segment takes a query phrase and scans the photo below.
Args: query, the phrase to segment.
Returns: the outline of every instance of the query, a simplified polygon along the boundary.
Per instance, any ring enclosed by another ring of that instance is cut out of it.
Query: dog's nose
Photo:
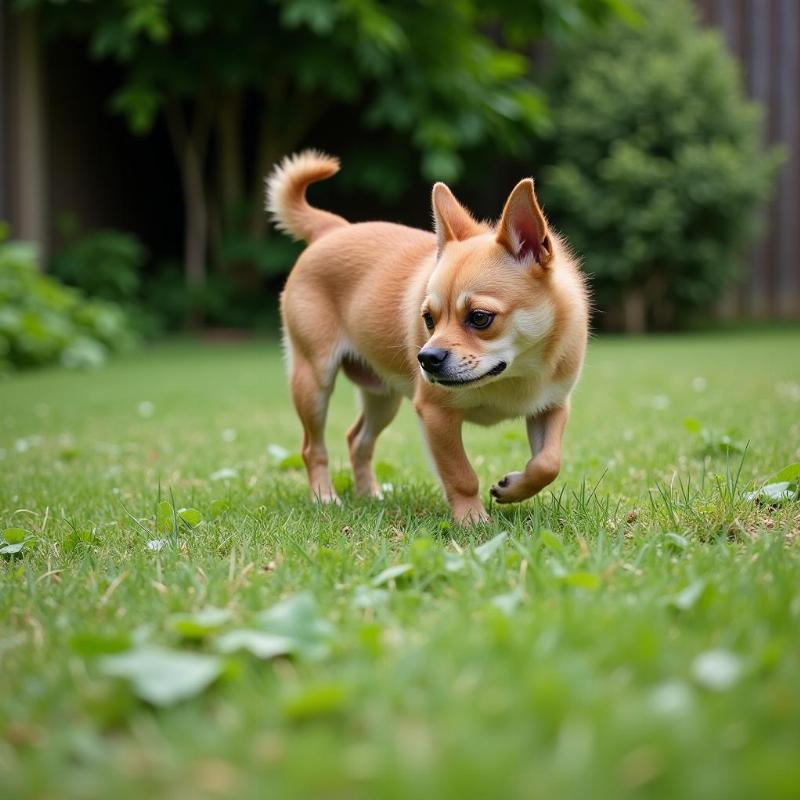
[[[442,348],[422,348],[418,354],[418,359],[423,368],[428,372],[435,374],[441,371],[445,362],[449,355],[449,350]]]

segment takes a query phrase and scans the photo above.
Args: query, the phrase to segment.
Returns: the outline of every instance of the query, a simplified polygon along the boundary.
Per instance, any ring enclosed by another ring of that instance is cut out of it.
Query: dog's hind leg
[[[402,399],[401,395],[395,392],[375,393],[363,388],[360,390],[361,404],[361,413],[347,434],[347,438],[355,482],[355,490],[357,494],[380,498],[382,494],[372,467],[372,458],[377,437],[395,417]]]
[[[307,471],[312,499],[325,503],[338,502],[338,498],[332,484],[328,467],[328,458],[324,432],[329,400],[334,384],[338,365],[334,363],[322,370],[318,369],[302,356],[295,352],[291,354],[290,384],[293,401],[304,430],[302,455]]]

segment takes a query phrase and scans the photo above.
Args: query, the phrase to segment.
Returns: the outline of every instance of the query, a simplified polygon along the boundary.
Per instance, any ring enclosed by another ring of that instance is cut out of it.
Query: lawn
[[[0,795],[4,797],[288,797],[787,798],[800,796],[800,504],[769,508],[743,496],[786,465],[800,460],[800,334],[789,330],[592,342],[566,439],[562,474],[552,490],[519,507],[491,508],[492,523],[466,531],[450,525],[409,404],[379,442],[377,457],[387,496],[382,503],[355,500],[349,492],[344,433],[355,415],[354,392],[342,378],[333,401],[328,440],[344,505],[314,508],[295,460],[300,436],[276,343],[164,345],[124,358],[91,375],[49,370],[13,376],[0,383],[0,528],[23,529],[20,553],[0,557]],[[467,444],[487,501],[490,483],[527,459],[522,424],[468,430]]]

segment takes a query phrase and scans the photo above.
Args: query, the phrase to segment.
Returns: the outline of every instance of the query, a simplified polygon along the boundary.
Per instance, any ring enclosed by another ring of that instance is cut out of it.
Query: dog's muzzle
[[[448,350],[443,348],[426,348],[421,349],[418,354],[418,360],[424,370],[428,373],[435,376],[442,372],[450,354]]]

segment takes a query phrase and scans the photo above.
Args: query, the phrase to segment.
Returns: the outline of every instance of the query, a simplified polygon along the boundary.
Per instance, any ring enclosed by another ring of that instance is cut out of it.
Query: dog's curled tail
[[[266,209],[271,216],[277,228],[286,232],[298,240],[313,241],[329,230],[348,224],[346,220],[335,214],[309,206],[305,196],[306,187],[310,184],[326,179],[338,172],[340,167],[338,159],[315,150],[306,150],[299,153],[285,157],[274,169],[266,181]]]

